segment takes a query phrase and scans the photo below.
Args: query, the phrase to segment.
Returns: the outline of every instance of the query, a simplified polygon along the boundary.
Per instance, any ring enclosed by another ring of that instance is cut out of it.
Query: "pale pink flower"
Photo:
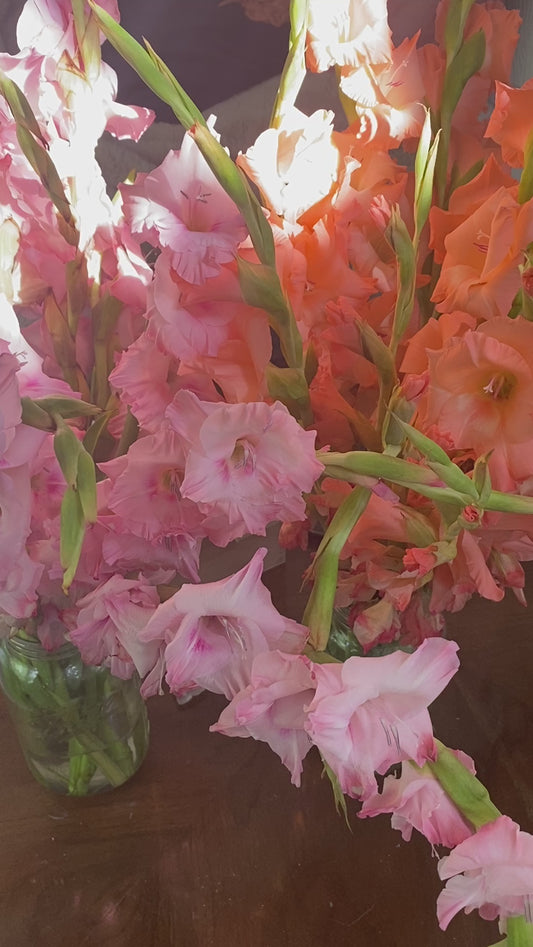
[[[180,487],[182,496],[194,502],[206,517],[205,525],[209,538],[218,545],[226,545],[231,540],[249,533],[264,535],[268,523],[277,520],[304,520],[306,513],[303,493],[309,492],[324,468],[316,458],[314,449],[315,431],[303,431],[282,403],[218,404],[201,402],[191,392],[181,391],[165,414],[187,446],[184,477]]]
[[[177,434],[165,425],[155,434],[139,438],[129,449],[127,454],[99,465],[101,469],[110,479],[112,485],[106,498],[107,508],[121,518],[127,530],[141,538],[153,541],[169,535],[198,535],[202,520],[193,503],[183,497],[181,488],[185,459],[183,444]]]
[[[451,848],[470,836],[473,830],[457,809],[437,779],[425,768],[419,769],[410,762],[401,763],[401,773],[399,777],[386,775],[382,793],[378,791],[366,798],[358,815],[362,818],[375,816],[384,813],[392,813],[391,826],[401,832],[404,841],[410,841],[413,827],[423,834],[432,845],[441,845]],[[461,751],[453,751],[455,755],[471,773],[475,773],[473,760]]]
[[[380,657],[352,657],[342,664],[315,665],[314,670],[317,683],[317,692],[310,706],[306,727],[314,743],[337,776],[343,791],[349,795],[364,798],[376,791],[375,772],[384,774],[390,766],[401,761],[412,759],[419,765],[435,756],[436,750],[427,706],[438,696],[458,668],[457,647],[455,642],[430,637],[412,655],[399,651]]]
[[[182,373],[205,373],[220,387],[227,401],[250,401],[261,400],[266,392],[264,374],[272,349],[267,315],[264,311],[244,303],[236,275],[227,269],[200,287],[193,287],[180,278],[170,264],[170,251],[164,250],[157,259],[147,315],[151,334],[156,337],[158,344],[180,361]]]
[[[59,57],[64,51],[72,58],[77,51],[78,46],[76,38],[71,0],[27,0],[17,23],[17,41],[20,49],[30,47],[45,55],[52,55]],[[119,12],[117,0],[101,0],[100,4],[115,20],[119,21]],[[86,14],[90,13],[89,4],[84,4]]]
[[[190,135],[185,135],[181,151],[170,151],[160,166],[147,174],[139,174],[134,184],[121,186],[125,215],[133,230],[155,244],[169,249],[173,268],[190,283],[202,283],[219,272],[221,265],[233,260],[238,245],[247,236],[244,221],[233,202],[223,189],[208,166]]]
[[[295,223],[306,211],[333,191],[337,180],[340,161],[339,153],[332,140],[333,126],[333,113],[322,110],[308,116],[294,107],[284,115],[279,128],[268,128],[244,154],[239,155],[237,162],[260,189],[268,207],[291,223]]]
[[[43,570],[43,566],[31,560],[26,549],[26,543],[30,530],[31,494],[30,475],[27,465],[0,470],[0,534],[0,611],[17,618],[30,617],[35,608],[37,596],[36,591]]]
[[[206,376],[199,373],[189,373],[179,376],[179,362],[170,354],[161,348],[148,332],[144,332],[120,355],[116,365],[109,377],[110,383],[121,392],[121,400],[129,405],[141,428],[150,433],[156,433],[162,422],[166,408],[171,402],[176,392],[182,388],[193,390],[197,396],[206,401],[221,400],[211,380]]]
[[[21,335],[17,319],[12,308],[4,297],[0,297],[0,324],[3,338],[0,338],[0,467],[17,467],[31,462],[38,452],[46,436],[44,432],[22,423],[21,397],[26,395],[36,399],[48,395],[67,395],[74,398],[79,396],[61,379],[51,379],[42,371],[42,361],[34,350],[29,346]]]
[[[21,403],[16,374],[20,367],[19,361],[10,351],[8,344],[0,338],[0,465],[4,463],[4,457],[15,437],[16,430],[21,421]]]
[[[172,692],[181,695],[199,687],[223,694],[229,699],[248,685],[253,659],[262,652],[278,649],[291,653],[298,653],[305,643],[309,629],[281,615],[273,605],[270,594],[261,581],[262,563],[267,550],[262,548],[255,553],[250,563],[234,575],[216,582],[199,585],[186,584],[171,598],[160,605],[141,635],[142,641],[158,641],[165,644],[166,680]]]
[[[98,524],[104,531],[100,539],[102,559],[106,566],[124,573],[137,572],[142,569],[145,575],[151,576],[154,570],[165,569],[179,574],[191,582],[199,581],[199,558],[202,539],[202,530],[198,528],[176,533],[172,532],[173,522],[169,521],[170,532],[162,532],[159,536],[148,539],[136,534],[142,530],[141,524],[137,522],[130,525],[128,519],[109,511],[108,498],[113,489],[112,481],[108,479],[97,484],[99,509]]]
[[[285,654],[277,650],[260,654],[254,659],[249,685],[237,694],[223,711],[217,723],[211,726],[211,731],[223,733],[228,736],[251,737],[267,743],[291,772],[291,782],[296,786],[300,786],[303,759],[313,744],[304,728],[305,710],[315,693],[315,686],[310,668],[310,663],[303,655]]]
[[[353,65],[366,60],[372,63],[384,62],[390,59],[392,47],[391,34],[387,19],[387,0],[330,0],[326,3],[322,0],[310,0],[308,16],[308,34],[306,48],[308,67],[314,71],[321,72],[334,65]]]
[[[159,605],[159,599],[156,588],[141,580],[126,579],[119,575],[115,575],[77,601],[77,613],[75,626],[71,628],[69,638],[79,649],[85,663],[95,665],[105,664],[115,676],[125,679],[130,678],[136,669],[142,678],[153,668],[157,660],[159,649],[157,642],[141,641],[140,634]]]
[[[524,915],[531,921],[533,906],[533,835],[520,831],[520,827],[507,816],[501,816],[494,821],[482,826],[474,835],[459,844],[450,854],[439,861],[438,869],[440,878],[448,881],[437,901],[437,914],[440,927],[445,931],[451,919],[463,908],[467,914],[477,908],[483,919],[494,920],[499,916],[504,923],[508,917]]]

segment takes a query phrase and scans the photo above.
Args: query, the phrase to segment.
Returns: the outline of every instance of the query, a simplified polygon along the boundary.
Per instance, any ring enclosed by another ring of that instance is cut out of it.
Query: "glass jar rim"
[[[12,654],[43,660],[56,660],[59,658],[67,658],[75,654],[81,658],[79,650],[73,643],[66,641],[57,648],[53,650],[47,650],[37,637],[22,636],[16,631],[15,633],[2,639],[3,646]]]

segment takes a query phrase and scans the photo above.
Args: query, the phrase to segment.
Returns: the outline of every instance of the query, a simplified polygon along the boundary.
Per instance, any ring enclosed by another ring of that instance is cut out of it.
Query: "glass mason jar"
[[[344,661],[350,657],[363,655],[363,649],[354,635],[348,619],[348,609],[335,608],[333,611],[330,634],[326,650],[332,657],[340,661]]]
[[[127,681],[114,677],[106,667],[92,667],[84,664],[77,648],[68,642],[53,652],[46,651],[37,639],[26,637],[24,633],[0,640],[0,681],[27,765],[35,778],[44,786],[59,793],[78,796],[95,793],[121,785],[135,773],[144,758],[148,747],[149,725],[145,704],[140,694],[138,676]]]

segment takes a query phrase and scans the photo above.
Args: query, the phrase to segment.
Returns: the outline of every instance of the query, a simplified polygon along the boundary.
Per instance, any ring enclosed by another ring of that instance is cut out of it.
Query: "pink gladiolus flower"
[[[376,791],[375,772],[384,774],[390,766],[403,760],[413,759],[418,765],[435,756],[435,746],[427,707],[444,688],[458,668],[457,643],[430,637],[413,653],[396,652],[380,657],[352,657],[342,664],[314,666],[318,692],[310,706],[306,728],[326,761],[336,773],[343,791],[349,795],[364,798]]]
[[[330,0],[326,3],[321,0],[313,0],[309,3],[308,24],[308,35],[306,47],[308,68],[319,73],[334,65],[354,65],[367,59],[371,63],[385,62],[391,58],[391,34],[387,20],[387,0]]]
[[[160,166],[147,174],[138,174],[135,184],[121,186],[124,203],[124,213],[134,232],[142,234],[144,238],[170,250],[172,265],[179,275],[191,283],[202,283],[219,272],[221,265],[233,260],[238,245],[246,236],[246,229],[242,217],[209,168],[190,135],[185,135],[181,151],[170,151]]]
[[[139,634],[146,625],[160,603],[156,588],[142,581],[126,579],[119,575],[115,575],[77,602],[78,613],[75,626],[70,632],[70,639],[79,649],[85,663],[95,665],[105,664],[115,676],[125,679],[131,678],[135,668],[142,678],[153,668],[157,660],[159,648],[156,642],[140,641]]]
[[[20,367],[19,361],[10,351],[7,342],[0,339],[0,464],[2,464],[4,456],[15,438],[15,432],[21,421],[21,406],[20,397],[16,374]]]
[[[315,687],[308,660],[302,656],[273,651],[259,654],[253,662],[251,673],[251,683],[242,691],[238,693],[223,711],[217,723],[211,726],[210,731],[223,733],[229,736],[252,737],[267,743],[291,772],[291,782],[296,786],[300,786],[303,759],[312,746],[310,738],[304,728],[305,710],[315,693]]]
[[[178,376],[179,362],[160,348],[154,339],[145,331],[120,356],[116,366],[109,376],[110,383],[121,392],[121,400],[129,405],[139,424],[148,433],[156,433],[161,424],[167,406],[171,403],[176,391],[185,388],[194,391],[196,395],[206,401],[218,401],[220,397],[210,379],[206,376],[195,373]]]
[[[17,39],[20,50],[30,47],[44,55],[60,56],[64,51],[72,58],[78,49],[71,0],[27,0],[17,23]],[[117,0],[101,0],[100,4],[114,19],[119,20],[119,12]],[[86,13],[90,12],[89,4],[84,4]]]
[[[17,618],[25,618],[31,616],[35,608],[36,600],[36,590],[43,570],[43,566],[31,560],[25,546],[30,529],[31,495],[29,468],[25,465],[0,471],[0,611]]]
[[[399,779],[389,774],[385,779],[383,793],[377,792],[366,798],[358,815],[362,818],[375,816],[382,813],[392,813],[391,826],[401,832],[404,841],[410,841],[413,827],[423,834],[432,845],[441,845],[452,848],[470,836],[473,830],[463,818],[437,779],[423,768],[419,769],[408,762],[402,764]],[[475,770],[472,759],[460,751],[455,751],[455,755],[474,774]]]
[[[315,431],[304,431],[281,403],[217,404],[200,402],[191,392],[182,391],[177,394],[172,405],[167,409],[166,416],[188,446],[181,495],[194,502],[206,517],[205,526],[209,537],[216,545],[226,545],[231,540],[249,533],[263,536],[268,523],[277,520],[305,520],[305,504],[302,493],[309,492],[324,468],[316,458],[314,449]]]
[[[290,653],[300,653],[307,637],[308,629],[296,622],[281,615],[273,605],[270,594],[261,581],[262,563],[266,552],[264,548],[257,551],[248,565],[235,574],[219,581],[200,585],[186,584],[171,598],[160,605],[140,636],[142,641],[157,641],[165,643],[166,680],[172,692],[181,695],[201,686],[230,699],[248,685],[253,659],[263,652],[278,649]]]
[[[205,373],[220,387],[227,401],[259,401],[265,393],[264,371],[271,353],[271,339],[266,312],[243,303],[237,278],[228,268],[201,287],[193,287],[180,278],[170,264],[170,251],[164,250],[157,259],[155,275],[150,294],[152,303],[147,313],[150,333],[165,350],[181,363],[180,373]]]
[[[477,908],[483,919],[493,920],[500,916],[503,922],[509,917],[524,915],[531,921],[533,905],[533,835],[520,831],[520,827],[507,816],[502,816],[483,826],[473,835],[462,842],[447,856],[440,860],[438,868],[440,878],[448,881],[437,901],[437,914],[440,927],[445,931],[451,919],[463,908],[467,914]]]
[[[202,533],[201,525],[203,517],[189,500],[183,498],[181,487],[185,458],[183,446],[177,434],[164,425],[156,434],[139,438],[129,449],[127,454],[99,465],[101,469],[110,479],[112,485],[106,497],[107,508],[122,519],[125,530],[141,538],[156,542],[166,536],[197,536]]]

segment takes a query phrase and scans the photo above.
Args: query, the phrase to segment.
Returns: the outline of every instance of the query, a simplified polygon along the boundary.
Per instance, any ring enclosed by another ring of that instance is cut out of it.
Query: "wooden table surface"
[[[207,732],[225,703],[222,698],[205,694],[181,709],[169,695],[149,701],[152,732],[150,751],[139,773],[126,786],[102,796],[79,800],[52,795],[35,783],[26,769],[2,702],[0,737],[0,946],[5,947],[304,947],[459,947],[485,947],[499,940],[497,927],[480,921],[476,915],[458,917],[444,934],[438,930],[434,905],[441,886],[436,873],[436,858],[425,839],[416,834],[405,844],[385,816],[359,821],[356,803],[349,802],[351,833],[337,813],[317,756],[307,756],[301,790],[291,787],[288,773],[268,747],[252,740],[232,739]],[[461,647],[462,669],[433,708],[434,729],[442,741],[471,753],[498,806],[533,832],[532,762],[533,758],[532,615],[509,597],[499,606],[476,600],[449,624]],[[300,608],[289,568],[282,566],[269,573],[268,580],[277,603],[295,616]]]

